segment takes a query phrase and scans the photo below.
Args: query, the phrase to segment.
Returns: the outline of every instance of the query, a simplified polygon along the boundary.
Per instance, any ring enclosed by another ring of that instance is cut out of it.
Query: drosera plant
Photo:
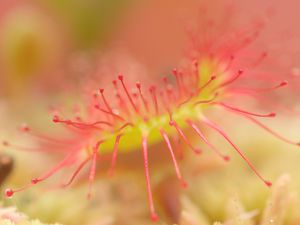
[[[233,113],[249,120],[276,137],[290,144],[299,146],[299,143],[287,139],[262,123],[259,119],[272,118],[276,116],[275,112],[264,113],[254,112],[244,109],[248,104],[240,106],[234,104],[232,100],[237,96],[242,99],[244,95],[265,94],[287,86],[287,81],[274,79],[270,80],[265,79],[266,84],[258,83],[258,73],[246,75],[251,72],[248,65],[245,70],[241,66],[239,58],[251,55],[248,48],[257,38],[264,24],[255,22],[249,26],[236,30],[217,38],[207,34],[201,40],[195,41],[198,36],[193,35],[192,48],[178,68],[172,70],[169,76],[163,77],[161,82],[155,85],[148,86],[139,81],[133,86],[126,83],[126,75],[120,74],[112,82],[111,88],[102,88],[92,93],[89,101],[84,103],[83,113],[78,110],[70,118],[58,109],[52,109],[53,117],[52,122],[63,127],[66,131],[67,135],[59,137],[38,133],[26,124],[21,126],[20,131],[29,134],[38,141],[39,147],[23,147],[4,140],[3,145],[21,150],[32,151],[56,152],[64,155],[63,159],[55,166],[39,177],[32,179],[30,183],[18,189],[5,189],[5,195],[10,198],[17,192],[22,191],[47,179],[66,167],[75,164],[77,168],[62,187],[67,187],[73,182],[83,168],[90,162],[88,177],[89,186],[88,197],[92,195],[92,185],[95,179],[97,165],[101,160],[103,154],[111,154],[111,161],[109,175],[113,175],[119,154],[124,154],[141,150],[143,155],[145,178],[151,219],[156,222],[159,218],[156,211],[152,193],[148,154],[150,147],[158,143],[165,143],[165,150],[161,150],[161,154],[169,154],[178,180],[183,187],[188,187],[178,164],[178,155],[174,147],[179,137],[194,155],[202,154],[202,149],[192,143],[189,138],[187,130],[194,132],[218,157],[225,161],[230,161],[229,156],[220,151],[208,138],[202,128],[206,127],[213,130],[226,140],[232,148],[245,162],[260,180],[267,186],[272,186],[271,182],[264,177],[220,125],[209,117],[209,111],[223,109],[227,112]],[[263,53],[248,63],[254,67],[263,62],[267,54]],[[242,80],[260,87],[238,87]],[[206,30],[214,26],[211,22],[206,22]]]

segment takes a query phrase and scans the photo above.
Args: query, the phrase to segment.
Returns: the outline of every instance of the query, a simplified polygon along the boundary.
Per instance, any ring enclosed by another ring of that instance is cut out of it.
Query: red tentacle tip
[[[187,182],[183,180],[182,182],[181,180],[181,186],[182,188],[187,189],[188,187],[188,183]]]
[[[139,90],[141,87],[141,86],[140,82],[136,82],[136,86]]]
[[[104,90],[103,88],[100,88],[99,91],[101,94],[105,91]]]
[[[194,151],[197,155],[202,153],[202,150],[200,149],[194,149]]]
[[[22,124],[20,127],[20,131],[23,132],[29,132],[30,130],[29,126],[26,124]]]
[[[178,71],[177,70],[175,67],[172,71],[172,74],[176,76]]]
[[[169,123],[170,126],[174,126],[175,125],[175,121],[171,120]]]
[[[280,85],[281,87],[284,86],[288,85],[288,81],[285,80],[281,82]]]
[[[273,186],[272,185],[272,182],[268,181],[264,181],[265,184],[269,187]]]
[[[35,178],[31,180],[31,183],[34,185],[38,183],[39,182],[41,181],[37,178]]]
[[[198,67],[198,60],[194,59],[192,62],[192,64],[196,67]]]
[[[239,69],[238,71],[238,75],[241,75],[245,72],[243,70]]]
[[[119,74],[121,75],[118,75],[118,78],[121,82],[123,79],[123,75]]]
[[[300,142],[299,142],[295,144],[298,146],[300,146]]]
[[[94,107],[94,108],[99,109],[100,108],[99,104],[95,104]]]
[[[276,113],[274,112],[271,113],[267,116],[271,117],[275,117],[276,115]]]
[[[52,121],[55,123],[59,122],[59,117],[56,115],[54,115]]]
[[[231,160],[230,156],[225,156],[223,157],[224,161],[226,161],[227,162]]]
[[[156,86],[154,86],[152,85],[149,89],[150,92],[152,92],[156,91]]]
[[[153,214],[152,213],[150,217],[153,222],[157,222],[159,219],[158,215],[154,213]]]
[[[214,80],[218,77],[216,75],[212,75],[214,76],[210,76],[212,77],[209,79]]]
[[[11,189],[9,188],[5,190],[5,196],[10,198],[11,197],[14,195],[14,191]]]

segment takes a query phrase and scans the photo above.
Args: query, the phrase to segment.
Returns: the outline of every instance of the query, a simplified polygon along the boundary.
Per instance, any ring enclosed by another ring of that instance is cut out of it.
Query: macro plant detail
[[[109,175],[113,175],[119,154],[125,154],[129,152],[141,150],[143,155],[146,185],[151,219],[156,222],[158,219],[152,194],[148,155],[149,147],[159,143],[165,143],[165,149],[160,154],[169,154],[178,180],[183,187],[187,186],[177,160],[179,154],[173,145],[179,137],[191,152],[197,155],[202,154],[202,149],[192,144],[186,131],[191,131],[198,135],[199,139],[224,161],[229,161],[230,157],[218,149],[205,134],[204,128],[211,129],[220,135],[245,162],[260,180],[267,186],[272,186],[271,182],[264,177],[220,125],[211,119],[208,112],[212,110],[223,110],[249,120],[274,136],[290,144],[299,145],[299,143],[290,140],[282,136],[265,125],[259,119],[276,117],[276,112],[263,113],[255,112],[245,109],[248,105],[240,106],[231,102],[232,98],[248,96],[254,97],[258,94],[265,94],[287,86],[287,80],[266,80],[267,86],[257,88],[247,87],[239,87],[243,80],[251,84],[255,84],[259,75],[251,73],[250,68],[243,68],[240,62],[243,57],[248,54],[247,47],[255,41],[262,28],[262,24],[255,24],[223,37],[207,37],[200,41],[194,35],[191,42],[193,46],[188,55],[179,66],[155,85],[149,87],[142,82],[138,82],[133,86],[127,84],[125,75],[119,74],[116,80],[113,80],[111,88],[100,88],[92,94],[89,101],[83,103],[83,110],[78,109],[70,118],[58,109],[52,109],[54,123],[65,128],[65,136],[59,138],[37,132],[25,124],[20,127],[20,131],[29,134],[38,141],[39,147],[23,147],[7,141],[2,142],[4,146],[27,151],[55,152],[64,154],[64,158],[55,166],[41,176],[33,179],[29,184],[17,189],[5,189],[6,196],[11,197],[17,192],[22,191],[47,179],[66,167],[75,164],[78,166],[62,188],[70,185],[85,166],[90,163],[88,178],[89,185],[88,198],[92,196],[92,185],[95,179],[97,163],[101,163],[102,154],[111,154],[111,161]],[[260,64],[268,55],[264,52],[250,63],[253,68]],[[212,26],[209,22],[208,26]]]

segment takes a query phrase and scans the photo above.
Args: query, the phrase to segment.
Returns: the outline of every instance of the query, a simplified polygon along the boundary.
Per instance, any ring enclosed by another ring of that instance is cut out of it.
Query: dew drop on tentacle
[[[14,194],[15,193],[11,188],[7,188],[5,191],[5,196],[11,198]]]
[[[21,192],[33,186],[31,185],[33,184],[28,184],[22,187],[17,189],[13,189],[9,188],[5,189],[5,193],[4,191],[6,197],[10,198],[13,197],[14,194],[18,192]]]

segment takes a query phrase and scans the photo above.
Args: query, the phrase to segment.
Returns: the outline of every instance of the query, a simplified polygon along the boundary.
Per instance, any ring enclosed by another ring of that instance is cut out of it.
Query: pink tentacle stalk
[[[235,76],[232,76],[234,77],[227,79],[229,80],[222,82],[224,83],[220,84],[218,88],[222,88],[231,84],[235,82],[237,79],[241,77],[241,76],[244,72],[242,70],[238,70],[238,71]]]
[[[96,173],[96,168],[98,156],[99,148],[102,142],[104,141],[98,141],[94,147],[93,146],[93,151],[91,161],[91,165],[89,173],[88,182],[89,180],[89,188],[87,196],[88,199],[91,199],[92,195],[92,185],[93,185]]]
[[[171,155],[175,170],[177,177],[180,182],[182,186],[182,187],[186,188],[187,187],[187,183],[186,182],[183,178],[177,162],[176,157],[174,153],[174,151],[169,139],[168,135],[166,133],[163,129],[160,129],[160,132],[164,140]]]
[[[146,181],[146,185],[147,189],[149,206],[150,210],[150,214],[151,220],[155,222],[158,221],[159,218],[155,210],[153,199],[152,191],[151,186],[149,170],[148,157],[148,150],[147,135],[144,135],[142,138],[142,146],[144,161],[144,168]]]
[[[68,181],[68,182],[60,186],[65,187],[66,187],[72,184],[72,183],[75,179],[76,177],[88,162],[91,160],[92,156],[87,157],[84,161],[81,162],[77,168],[73,173],[71,177]]]
[[[220,157],[225,161],[229,161],[230,159],[230,157],[226,155],[224,155],[210,142],[209,141],[205,136],[203,133],[196,124],[189,120],[186,120],[187,124],[191,126],[196,132],[199,136],[213,151]]]
[[[118,134],[120,135],[117,135],[114,146],[113,151],[111,163],[110,170],[109,168],[108,174],[109,176],[113,176],[115,172],[116,160],[117,162],[118,147],[119,143],[122,136],[122,134]]]
[[[130,94],[124,82],[123,75],[119,75],[118,78],[119,79],[126,94],[128,98],[131,105],[136,113],[138,113],[138,111],[137,107],[134,102],[131,96],[130,95]]]
[[[66,166],[70,164],[70,162],[75,160],[75,158],[74,154],[69,154],[58,164],[47,172],[46,174],[38,178],[35,178],[31,180],[31,183],[24,186],[20,188],[16,189],[7,188],[5,191],[5,195],[8,197],[12,197],[15,193],[23,191],[29,188],[38,183],[47,179],[59,171]]]
[[[268,87],[259,89],[257,88],[258,89],[252,88],[235,88],[231,89],[231,92],[243,93],[244,92],[260,93],[262,94],[267,92],[271,92],[286,86],[288,85],[288,81],[287,81],[283,80],[285,81],[280,81],[280,83],[275,85],[276,86],[270,87]]]
[[[22,146],[14,144],[11,143],[5,140],[6,141],[2,141],[2,145],[5,147],[8,147],[16,150],[28,152],[49,152],[56,151],[58,152],[62,150],[62,148],[60,148],[56,147],[53,151],[53,149],[51,150],[47,148],[43,149],[45,148],[34,147]]]
[[[228,136],[220,127],[210,120],[205,117],[204,117],[200,119],[202,120],[201,121],[216,131],[228,142],[243,159],[257,176],[258,177],[269,187],[273,184],[271,182],[266,180],[258,171],[255,167],[247,157],[233,142]]]
[[[218,76],[215,75],[211,76],[211,77],[203,86],[198,89],[197,93],[200,94],[200,92],[201,92],[211,84],[217,77]]]
[[[185,135],[183,131],[177,124],[174,120],[171,120],[170,122],[170,126],[174,126],[179,135],[181,136],[184,141],[195,154],[201,154],[202,152],[202,150],[198,148],[195,148],[190,142]]]
[[[200,100],[195,102],[194,105],[203,104],[211,103],[215,101],[217,98],[219,94],[216,92],[213,97],[207,100]]]
[[[112,108],[111,108],[104,95],[104,89],[99,89],[99,91],[101,95],[103,101],[108,111],[112,114],[113,114]]]
[[[249,115],[259,117],[267,117],[265,118],[275,117],[276,115],[277,114],[273,112],[266,114],[262,114],[250,112],[233,106],[231,106],[222,102],[214,102],[210,104],[214,105],[218,105],[230,110],[235,111],[240,113]]]
[[[50,143],[54,145],[60,145],[64,146],[72,143],[72,140],[59,139],[55,138],[52,137],[47,135],[41,134],[37,132],[36,132],[30,128],[27,124],[22,124],[20,128],[20,131],[24,133],[26,133],[42,141],[44,141]]]
[[[138,82],[137,81],[136,86],[139,92],[139,94],[142,100],[144,107],[147,113],[148,111],[149,113],[149,108],[148,103],[143,93],[141,88],[141,84]]]
[[[120,121],[124,121],[126,120],[122,117],[116,114],[111,111],[111,112],[101,108],[99,105],[95,105],[94,107],[98,110],[114,117],[117,119],[122,120]]]
[[[289,139],[274,131],[270,128],[254,118],[248,115],[242,114],[243,113],[233,112],[249,120],[263,129],[275,137],[284,142],[292,145],[299,146],[300,146],[300,142],[297,142],[290,140]],[[232,112],[231,110],[228,111]]]
[[[156,87],[154,86],[152,86],[149,88],[149,92],[150,91],[154,106],[155,114],[158,115],[159,115],[158,102],[156,92]]]
[[[58,164],[43,175],[37,178],[32,179],[31,182],[32,184],[36,184],[45,180],[49,178],[58,172],[65,167],[69,165],[76,159],[76,156],[73,151],[72,153],[68,155]]]

